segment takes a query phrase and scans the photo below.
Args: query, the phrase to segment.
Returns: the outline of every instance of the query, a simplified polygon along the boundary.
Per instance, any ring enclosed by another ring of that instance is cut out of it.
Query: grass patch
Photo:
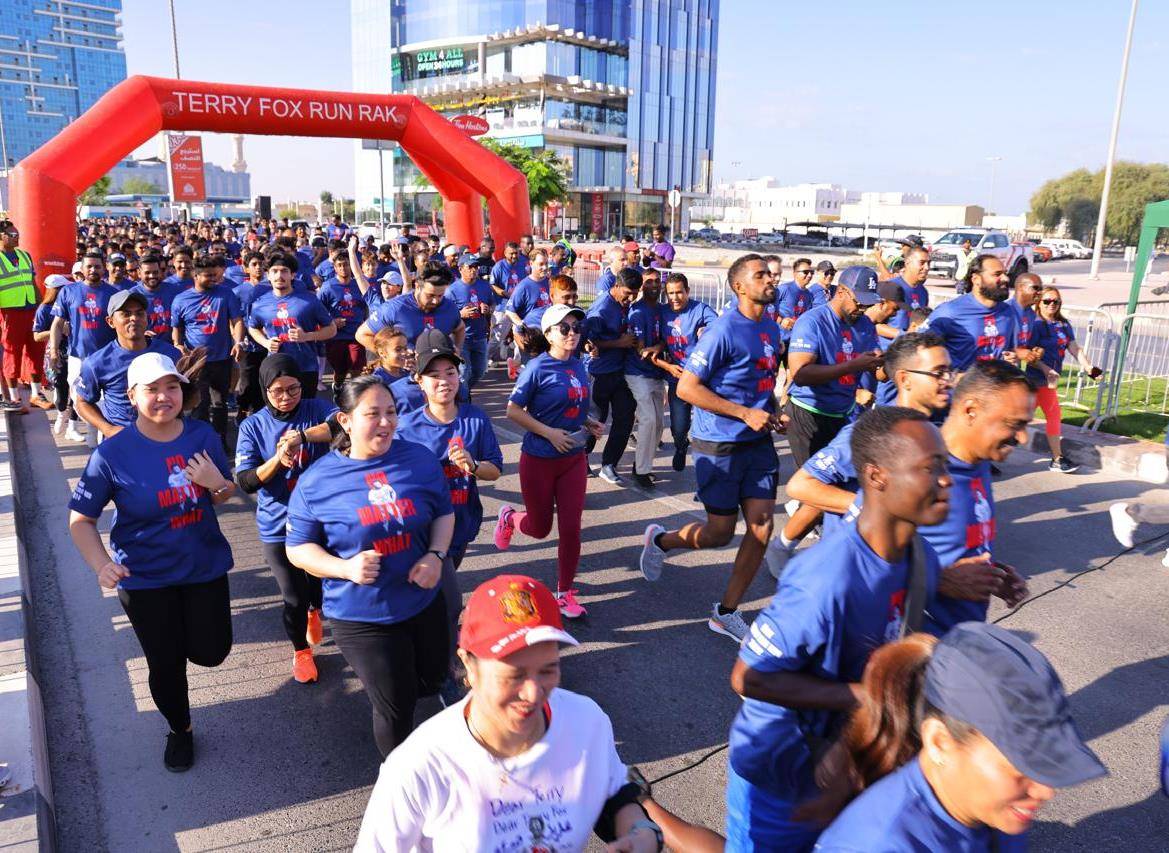
[[[1120,390],[1120,404],[1117,416],[1104,421],[1099,428],[1100,432],[1164,443],[1169,425],[1169,416],[1158,411],[1166,406],[1166,395],[1169,391],[1169,381],[1160,377],[1145,381],[1125,383]],[[1091,413],[1069,408],[1064,405],[1062,421],[1070,425],[1083,426]],[[1074,385],[1074,374],[1066,374],[1061,378],[1060,391],[1063,397]],[[1095,402],[1095,390],[1085,386],[1081,398],[1087,405]]]

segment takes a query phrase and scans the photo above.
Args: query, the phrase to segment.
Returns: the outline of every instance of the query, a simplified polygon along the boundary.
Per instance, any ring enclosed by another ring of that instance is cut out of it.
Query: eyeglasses
[[[905,372],[910,373],[929,376],[938,381],[951,381],[955,374],[953,370],[949,368],[932,371],[905,369]]]
[[[1047,305],[1062,305],[1062,300],[1058,299],[1042,299],[1040,304]]]
[[[271,397],[292,397],[299,396],[302,391],[302,386],[299,384],[291,386],[287,386],[282,388],[268,388],[268,394]]]
[[[572,334],[581,334],[581,324],[575,323],[561,322],[555,326],[563,337]]]

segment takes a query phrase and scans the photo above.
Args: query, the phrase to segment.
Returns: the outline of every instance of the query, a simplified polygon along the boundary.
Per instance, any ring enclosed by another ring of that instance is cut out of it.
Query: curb
[[[1072,462],[1083,466],[1155,484],[1169,483],[1169,470],[1167,466],[1165,445],[1149,441],[1088,430],[1067,424],[1062,424],[1062,454]],[[1044,422],[1030,424],[1028,428],[1030,435],[1029,450],[1046,455],[1049,451]]]
[[[38,655],[31,628],[34,618],[27,580],[28,564],[21,521],[20,486],[15,477],[10,439],[12,419],[20,416],[8,414],[0,419],[0,721],[0,761],[7,762],[12,775],[0,798],[0,842],[6,850],[53,851],[57,849],[55,812],[49,768],[42,696],[38,681]]]

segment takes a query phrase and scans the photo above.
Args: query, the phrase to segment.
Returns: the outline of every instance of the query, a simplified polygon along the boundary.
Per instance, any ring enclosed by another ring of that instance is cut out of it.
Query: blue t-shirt
[[[331,260],[326,259],[316,265],[312,271],[314,275],[323,281],[332,277],[334,273],[334,268]]]
[[[895,276],[889,282],[899,285],[902,291],[905,308],[899,308],[892,318],[888,321],[889,325],[903,332],[908,330],[910,322],[909,315],[911,311],[929,306],[929,292],[924,284],[911,286],[900,276]]]
[[[782,351],[779,328],[774,321],[765,316],[757,322],[747,318],[736,307],[729,310],[709,325],[690,353],[684,367],[685,371],[695,375],[703,385],[722,398],[747,407],[775,412],[774,392],[779,356]],[[691,433],[693,437],[712,442],[736,442],[757,440],[767,434],[754,431],[739,419],[726,417],[695,406]]]
[[[194,287],[194,279],[180,276],[176,274],[167,277],[163,279],[162,283],[171,285],[180,291]]]
[[[247,276],[247,271],[240,265],[233,264],[225,268],[225,283],[233,287],[244,282]]]
[[[335,340],[354,341],[357,329],[365,322],[369,314],[369,307],[362,294],[356,280],[352,278],[344,284],[334,276],[321,285],[318,291],[318,298],[333,319],[344,318],[345,324],[338,329]]]
[[[70,324],[68,355],[83,359],[115,339],[115,331],[106,323],[108,300],[119,291],[104,281],[94,288],[83,282],[74,282],[64,287],[59,291],[52,310],[53,316],[62,318]]]
[[[167,338],[155,336],[147,339],[146,348],[138,351],[125,349],[116,339],[83,360],[75,388],[80,399],[97,405],[103,416],[109,423],[119,426],[128,426],[136,420],[137,412],[128,398],[127,374],[130,363],[138,356],[146,352],[158,352],[177,362],[181,354]]]
[[[266,407],[250,415],[240,424],[236,450],[235,472],[258,468],[275,454],[279,438],[286,432],[309,428],[322,423],[338,409],[321,397],[302,400],[289,420],[277,420]],[[260,541],[273,543],[284,541],[287,508],[290,497],[298,481],[310,464],[328,451],[327,443],[310,443],[299,446],[295,467],[287,469],[279,468],[274,476],[263,484],[257,492],[256,520]]]
[[[942,335],[951,358],[952,370],[964,373],[974,362],[1001,358],[1004,351],[1014,349],[1017,345],[1018,324],[1016,312],[1006,303],[997,303],[991,308],[985,307],[968,292],[937,307],[921,327],[920,331],[931,331]]]
[[[148,322],[148,331],[155,336],[163,335],[169,337],[172,328],[171,311],[173,301],[180,291],[179,286],[162,280],[154,290],[140,283],[133,288],[133,292],[139,293],[145,296],[148,302],[147,312]]]
[[[399,418],[426,405],[425,395],[411,373],[405,373],[396,377],[392,375],[383,367],[379,366],[372,373],[382,380],[389,388],[394,400],[397,413]],[[461,384],[460,389],[460,397],[462,396],[463,388]]]
[[[802,467],[803,471],[822,483],[851,492],[857,495],[852,504],[859,510],[862,500],[859,483],[851,454],[850,437],[855,425],[854,421],[845,424],[829,444],[809,458]],[[827,538],[842,529],[845,523],[845,517],[835,513],[823,512],[823,538]],[[849,511],[848,520],[855,520],[856,512]]]
[[[279,296],[272,290],[268,290],[253,300],[248,317],[249,328],[260,329],[267,338],[281,341],[279,351],[292,357],[301,371],[315,374],[319,370],[316,342],[293,342],[289,340],[289,330],[295,327],[307,332],[314,332],[332,323],[332,318],[316,296],[311,294],[292,292],[284,296]]]
[[[991,553],[996,533],[990,462],[983,461],[972,465],[950,455],[947,465],[952,482],[949,492],[949,509],[946,519],[938,525],[918,528],[918,533],[934,547],[942,566],[950,566],[960,558]],[[927,610],[926,630],[940,637],[956,624],[966,621],[985,621],[988,608],[988,603],[955,599],[939,595]]]
[[[506,309],[518,315],[522,320],[526,320],[528,313],[537,308],[550,306],[551,302],[549,292],[550,282],[548,278],[539,281],[529,278],[524,279],[516,286],[507,303]]]
[[[227,573],[234,563],[230,546],[221,532],[208,490],[191,482],[184,470],[195,453],[207,453],[226,479],[232,474],[220,439],[208,423],[193,419],[184,419],[182,434],[172,442],[157,442],[142,435],[134,423],[94,448],[70,501],[69,508],[89,518],[99,518],[105,506],[112,501],[116,507],[110,533],[111,556],[131,573],[119,582],[121,588],[132,590],[209,582]]]
[[[417,339],[425,329],[436,328],[449,336],[462,322],[454,300],[445,296],[435,311],[423,313],[412,292],[403,294],[381,305],[369,318],[367,324],[370,331],[375,334],[384,327],[397,325],[406,333],[409,348],[414,349]]]
[[[526,411],[540,423],[572,433],[580,431],[587,420],[590,396],[588,376],[583,364],[577,357],[561,361],[546,352],[529,361],[520,374],[508,400]],[[531,455],[546,458],[557,458],[584,451],[584,442],[565,453],[560,453],[546,439],[528,431],[523,438],[522,451]]]
[[[286,547],[315,542],[337,558],[347,559],[365,550],[375,550],[381,555],[379,576],[373,584],[363,585],[335,578],[323,578],[325,618],[384,624],[403,622],[425,609],[439,593],[439,586],[427,590],[407,581],[412,567],[430,548],[430,530],[433,520],[453,512],[443,471],[434,451],[411,442],[396,438],[383,456],[357,461],[334,450],[315,462],[302,476],[291,497],[287,512]]]
[[[607,266],[599,275],[596,284],[596,295],[601,296],[607,294],[610,288],[615,282],[617,277],[609,266]]]
[[[818,307],[825,304],[831,300],[835,293],[835,285],[832,286],[831,292],[822,284],[818,282],[814,282],[807,287],[812,296],[812,303],[811,307]]]
[[[461,547],[477,538],[483,517],[483,509],[475,476],[450,463],[448,458],[453,441],[461,442],[473,460],[490,462],[503,471],[502,453],[489,418],[482,409],[469,403],[460,404],[456,418],[449,424],[440,424],[424,406],[399,419],[396,435],[400,438],[432,449],[438,457],[445,474],[455,515],[455,527],[451,545],[452,549]]]
[[[622,337],[628,330],[628,311],[607,292],[592,303],[586,315],[585,328],[585,337],[592,341],[611,341]],[[590,375],[599,375],[624,372],[627,349],[623,348],[600,349],[589,361],[587,368]]]
[[[739,650],[739,660],[759,673],[800,672],[830,681],[846,683],[859,682],[869,658],[879,646],[898,639],[905,616],[909,568],[906,556],[893,565],[877,555],[853,526],[797,555],[788,565],[780,579],[775,597],[754,621]],[[824,738],[832,734],[845,715],[827,710],[797,710],[754,699],[744,699],[730,730],[730,763],[736,773],[780,800],[794,802],[814,793],[813,762],[806,735]],[[936,588],[938,561],[931,549],[926,549],[927,602]]]
[[[917,851],[944,851],[948,853],[1023,853],[1027,848],[1027,834],[1009,835],[983,826],[976,828],[969,827],[952,817],[944,808],[923,775],[918,756],[867,789],[842,812],[819,838],[814,849],[818,853],[913,853]]]
[[[863,330],[859,335],[855,327],[844,324],[829,304],[810,310],[796,322],[789,346],[789,353],[812,353],[815,363],[822,365],[842,364],[876,347]],[[852,373],[819,385],[803,385],[793,382],[789,394],[793,402],[807,409],[828,415],[845,415],[853,409],[859,379],[858,374]]]
[[[641,358],[640,353],[641,349],[654,346],[661,342],[661,310],[663,306],[659,303],[648,303],[639,299],[630,306],[627,320],[629,332],[638,337],[638,343],[634,348],[626,350],[625,373],[629,375],[642,376],[653,379],[661,379],[666,374],[648,358]]]
[[[32,332],[45,332],[50,331],[52,320],[52,314],[53,304],[46,304],[42,303],[37,306],[34,317]]]
[[[1017,346],[1022,347],[1032,347],[1033,327],[1038,321],[1038,316],[1032,307],[1023,308],[1014,298],[1007,302],[1015,311],[1017,326]]]
[[[179,293],[172,302],[171,313],[172,326],[180,330],[187,347],[192,348],[203,346],[207,348],[207,362],[229,360],[234,342],[231,330],[231,322],[243,316],[241,305],[233,290],[228,285],[217,285],[204,292],[195,287]]]
[[[1065,321],[1053,321],[1037,320],[1032,333],[1032,346],[1042,347],[1044,351],[1041,362],[1057,372],[1062,372],[1064,362],[1070,343],[1075,340],[1075,334],[1071,324]]]
[[[495,300],[495,296],[489,285],[479,278],[469,285],[460,280],[451,285],[448,289],[446,297],[453,301],[459,311],[470,305],[480,305],[480,315],[476,318],[463,321],[466,328],[466,339],[470,341],[483,341],[487,339],[492,310]]]
[[[668,304],[661,307],[660,314],[661,333],[666,345],[665,352],[680,366],[685,363],[698,340],[700,332],[717,320],[718,315],[711,306],[700,300],[691,298],[680,312],[674,311]]]
[[[803,288],[794,281],[788,281],[778,286],[775,299],[778,318],[799,318],[813,307],[813,295],[809,288]],[[792,336],[794,329],[785,329],[781,328],[781,339],[786,343]]]
[[[271,292],[271,285],[265,281],[255,284],[245,280],[234,287],[233,291],[240,303],[245,328],[244,343],[244,351],[257,352],[261,350],[259,344],[254,341],[250,335],[246,333],[246,329],[249,325],[251,307],[255,300],[266,292]],[[294,282],[294,290],[299,286],[299,282]]]
[[[506,299],[511,296],[517,284],[526,277],[526,271],[521,258],[515,265],[508,263],[505,259],[501,259],[494,265],[489,276],[490,284],[502,290]]]

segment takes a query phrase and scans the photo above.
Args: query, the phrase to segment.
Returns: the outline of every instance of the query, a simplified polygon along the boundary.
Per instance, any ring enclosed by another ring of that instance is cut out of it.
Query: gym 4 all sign
[[[206,197],[204,174],[204,166],[201,137],[178,133],[169,133],[168,144],[170,167],[171,195],[173,202],[204,202]]]

